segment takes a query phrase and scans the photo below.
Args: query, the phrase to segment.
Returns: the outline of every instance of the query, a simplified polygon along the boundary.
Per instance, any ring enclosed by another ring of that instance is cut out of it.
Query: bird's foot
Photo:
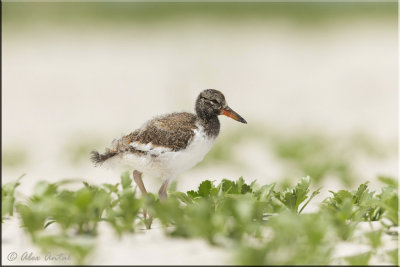
[[[153,219],[151,215],[149,215],[147,219],[146,217],[144,220],[145,225],[147,230],[151,229],[151,227]]]
[[[147,213],[147,209],[143,209],[143,223],[145,224],[146,228],[147,229],[151,229],[152,221],[153,221],[153,217],[149,214]]]

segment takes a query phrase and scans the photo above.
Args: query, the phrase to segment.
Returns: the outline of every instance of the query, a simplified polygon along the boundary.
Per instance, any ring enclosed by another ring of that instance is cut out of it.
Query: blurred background
[[[130,132],[155,115],[177,111],[193,111],[195,99],[202,89],[215,88],[223,91],[230,106],[249,122],[245,126],[225,117],[221,118],[222,129],[215,146],[201,164],[177,178],[177,190],[192,190],[203,180],[236,179],[242,175],[248,183],[256,179],[262,184],[276,182],[282,187],[294,183],[302,176],[310,175],[314,186],[323,186],[319,199],[326,197],[330,189],[353,188],[367,180],[378,187],[377,176],[397,177],[397,134],[398,70],[397,3],[93,3],[17,3],[5,2],[2,11],[2,175],[3,183],[12,181],[26,172],[20,190],[28,194],[38,180],[56,181],[66,178],[80,178],[96,184],[119,182],[119,173],[93,166],[89,159],[89,152],[94,149],[103,150],[112,140]],[[145,178],[145,185],[156,193],[160,181]]]
[[[56,182],[66,178],[79,178],[92,184],[119,183],[120,172],[94,167],[89,160],[89,152],[94,149],[101,151],[115,139],[129,133],[156,115],[177,111],[193,111],[195,99],[204,88],[216,88],[224,93],[229,105],[249,122],[245,125],[221,116],[221,132],[214,147],[200,164],[177,178],[177,190],[194,190],[201,181],[244,178],[249,183],[256,179],[261,184],[276,182],[278,190],[294,184],[302,177],[309,174],[314,188],[323,187],[304,212],[314,211],[320,201],[331,194],[327,190],[356,189],[361,182],[370,181],[370,189],[380,192],[379,176],[397,178],[398,90],[398,42],[397,3],[104,3],[20,3],[4,2],[2,9],[2,183],[12,182],[26,172],[18,188],[17,198],[31,195],[37,180]],[[98,245],[90,264],[228,264],[231,256],[226,250],[208,245],[200,240],[173,239],[163,236],[161,228],[155,225],[152,231],[139,231],[133,235],[124,235],[122,239],[116,238],[111,228],[101,228]],[[36,251],[28,237],[22,234],[19,221],[4,224],[8,237],[2,239],[4,256],[11,251]],[[144,182],[150,191],[157,192],[160,182],[145,176]],[[358,250],[348,246],[343,248],[345,252]],[[82,187],[81,182],[70,186]]]

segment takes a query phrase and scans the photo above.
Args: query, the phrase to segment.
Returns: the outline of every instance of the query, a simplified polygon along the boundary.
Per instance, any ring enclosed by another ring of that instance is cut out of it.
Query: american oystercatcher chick
[[[107,165],[111,167],[117,166],[121,168],[133,170],[133,178],[136,183],[143,194],[148,194],[142,180],[142,173],[148,174],[154,176],[161,177],[163,181],[158,193],[161,201],[167,199],[167,189],[169,182],[181,173],[191,168],[203,159],[214,143],[220,131],[220,123],[217,115],[225,115],[242,123],[247,123],[244,119],[227,105],[224,95],[220,91],[213,89],[206,89],[200,93],[196,100],[195,109],[196,114],[185,112],[168,114],[159,116],[146,122],[142,127],[125,136],[118,140],[113,140],[111,148],[106,148],[105,153],[101,154],[96,151],[91,151],[91,158],[95,165]]]

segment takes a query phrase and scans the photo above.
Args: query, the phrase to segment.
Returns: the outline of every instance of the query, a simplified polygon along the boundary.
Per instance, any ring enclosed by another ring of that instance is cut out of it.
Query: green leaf
[[[334,198],[333,199],[336,203],[340,204],[347,199],[348,199],[352,200],[353,196],[354,195],[350,192],[346,190],[340,190],[336,193],[331,191],[328,191],[333,194]]]
[[[75,260],[76,264],[82,265],[85,259],[90,253],[94,247],[93,240],[89,240],[84,242],[76,238],[71,238],[64,235],[43,235],[35,238],[35,243],[41,248],[44,253],[48,253],[48,251],[54,251],[61,250],[72,254],[71,259]]]
[[[381,239],[383,232],[383,230],[379,230],[375,231],[367,232],[365,235],[367,238],[372,248],[376,249],[377,248],[383,243],[381,243]]]
[[[365,182],[358,187],[357,191],[353,197],[353,203],[358,204],[359,204],[364,200],[365,196],[368,192],[368,188],[367,184],[370,182]]]
[[[186,194],[182,192],[174,191],[169,193],[169,197],[175,197],[181,201],[187,204],[189,204],[193,203],[192,199]]]
[[[49,183],[45,181],[40,181],[35,185],[34,190],[34,195],[38,197],[49,195],[52,195],[56,193],[58,186],[56,183]]]
[[[345,259],[349,264],[354,265],[368,265],[369,261],[371,257],[371,252],[366,252],[368,253],[364,253],[353,256],[346,257]]]
[[[54,220],[51,220],[47,222],[44,226],[44,228],[46,228],[57,221]]]
[[[232,192],[234,189],[235,183],[233,181],[225,179],[223,179],[220,184],[221,189],[223,193],[234,193]]]
[[[114,185],[106,183],[104,183],[103,186],[109,190],[109,192],[117,193],[118,191],[118,189],[119,183],[118,183]]]
[[[173,180],[170,185],[169,188],[169,190],[167,191],[172,192],[177,190],[178,181],[177,180]]]
[[[273,190],[276,184],[274,182],[273,184],[265,185],[264,185],[258,190],[254,191],[257,196],[258,194],[258,199],[261,201],[269,201],[273,193]]]
[[[44,211],[38,210],[36,205],[31,207],[27,205],[18,203],[15,208],[21,217],[22,221],[22,226],[25,227],[28,232],[33,236],[35,235],[35,232],[42,229],[44,225],[44,223],[47,217]]]
[[[309,191],[310,181],[310,177],[308,176],[303,178],[302,178],[299,183],[298,182],[296,186],[294,189],[294,193],[296,197],[296,210],[303,201],[307,198],[307,194]]]
[[[277,191],[275,195],[289,210],[296,211],[296,196],[293,192],[289,191],[287,191],[283,193]]]
[[[285,205],[288,209],[297,212],[295,213],[299,213],[298,211],[299,205],[307,199],[307,194],[309,191],[310,181],[310,177],[306,177],[302,178],[296,185],[293,189],[287,188],[283,193],[279,192],[275,192],[275,197]],[[312,197],[313,197],[320,192],[317,190],[318,191],[314,192]],[[308,204],[307,202],[306,205]]]
[[[398,194],[397,189],[396,189],[392,187],[386,187],[382,189],[382,193],[378,195],[377,205],[382,209],[382,216],[388,219],[392,222],[394,226],[398,225],[399,212],[398,205]]]
[[[131,187],[132,181],[129,176],[129,172],[127,171],[125,172],[121,175],[121,184],[123,189],[126,189]]]
[[[192,199],[200,196],[196,191],[192,190],[188,191],[187,190],[187,194],[191,199],[192,197]]]
[[[211,194],[210,193],[212,187],[212,183],[208,180],[206,180],[202,182],[199,186],[198,190],[198,194],[203,197],[207,197]]]
[[[318,191],[322,188],[318,188],[320,189],[315,190],[312,194],[308,199],[307,201],[300,210],[299,213],[300,214],[303,210],[316,195],[320,193],[320,191]]]
[[[20,181],[25,175],[26,174],[22,174],[16,181],[12,183],[9,183],[2,185],[2,221],[3,223],[6,215],[13,216],[14,207],[15,203],[15,196],[14,196],[16,188],[20,185]]]
[[[393,178],[394,177],[384,176],[378,176],[378,180],[385,184],[389,186],[391,186],[395,188],[398,188],[398,183],[397,179]]]

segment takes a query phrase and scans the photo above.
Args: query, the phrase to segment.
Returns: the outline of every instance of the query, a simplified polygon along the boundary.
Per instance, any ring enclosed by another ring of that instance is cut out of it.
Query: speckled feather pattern
[[[161,146],[169,148],[173,151],[178,151],[186,147],[194,135],[193,130],[197,128],[195,124],[197,115],[185,112],[181,113],[173,113],[158,117],[146,123],[142,129],[143,130],[137,130],[126,137],[132,142],[138,142],[144,144],[152,143],[155,146]]]
[[[173,113],[157,117],[145,123],[141,128],[136,130],[131,133],[113,141],[111,149],[107,147],[104,154],[99,154],[99,164],[110,158],[121,153],[129,152],[144,155],[149,154],[153,157],[158,156],[158,153],[150,153],[152,152],[156,152],[158,147],[163,148],[160,153],[167,151],[178,151],[186,148],[193,138],[195,134],[194,130],[198,128],[198,125],[202,126],[206,133],[211,138],[216,138],[219,132],[220,125],[218,119],[210,124],[206,124],[194,114],[186,112],[179,113]]]

